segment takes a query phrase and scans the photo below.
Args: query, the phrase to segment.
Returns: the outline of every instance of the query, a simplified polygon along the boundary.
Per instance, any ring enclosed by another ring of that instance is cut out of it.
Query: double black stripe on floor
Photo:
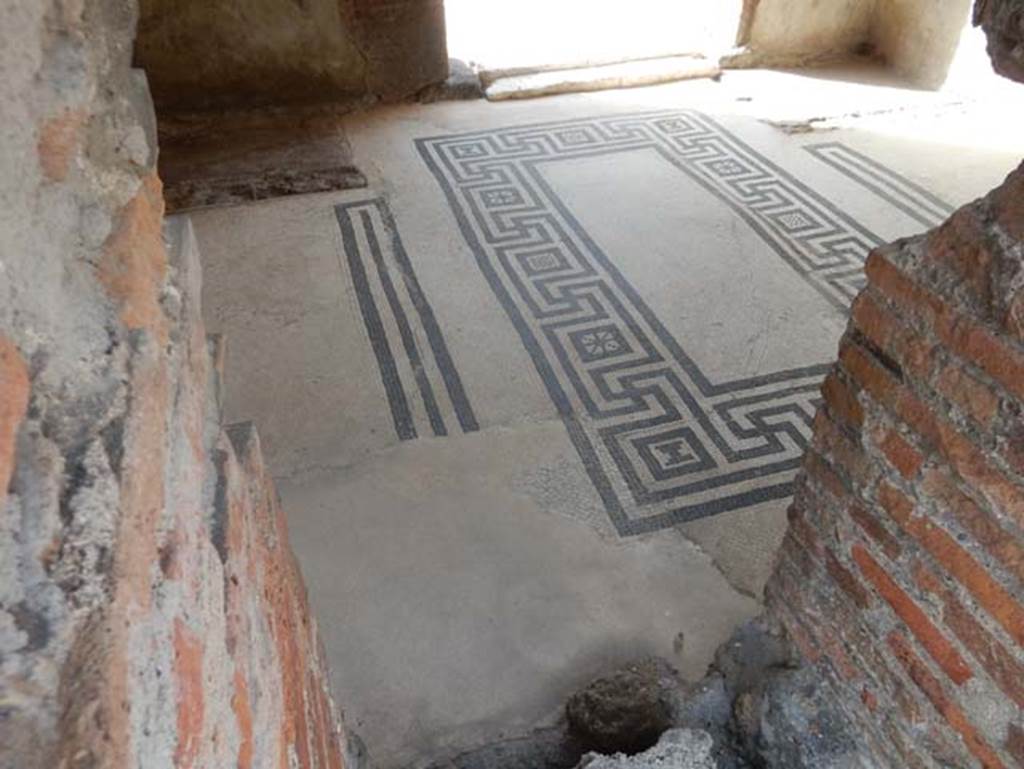
[[[934,227],[953,213],[953,207],[926,189],[862,153],[840,143],[832,142],[805,146],[804,149],[819,160],[830,166],[926,227]]]
[[[427,430],[436,436],[445,436],[450,431],[444,413],[453,414],[463,433],[479,430],[478,423],[431,307],[423,292],[385,200],[377,198],[336,205],[335,211],[342,235],[344,250],[360,310],[378,366],[398,438],[409,441]],[[404,351],[406,366],[395,359],[395,350]],[[417,394],[422,402],[422,412],[410,402]],[[402,368],[414,382],[403,381]],[[379,305],[376,294],[384,298]]]

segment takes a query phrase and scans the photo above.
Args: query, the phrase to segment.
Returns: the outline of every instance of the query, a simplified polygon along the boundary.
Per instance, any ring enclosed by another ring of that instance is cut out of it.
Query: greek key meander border
[[[673,111],[583,119],[419,139],[416,146],[441,187],[486,279],[517,329],[619,534],[641,533],[791,495],[792,480],[806,444],[824,365],[712,384],[539,174],[539,163],[651,148],[738,214],[780,258],[842,312],[861,284],[863,257],[880,239],[706,116],[687,110]],[[618,471],[619,484],[639,512],[656,507],[654,514],[630,517],[609,474],[609,466]],[[712,452],[741,466],[714,474]],[[628,442],[622,437],[649,429],[663,429],[652,437],[641,435]],[[702,479],[672,485],[672,479],[703,472]],[[679,462],[663,465],[654,450]],[[546,227],[556,236],[545,239],[537,235]]]

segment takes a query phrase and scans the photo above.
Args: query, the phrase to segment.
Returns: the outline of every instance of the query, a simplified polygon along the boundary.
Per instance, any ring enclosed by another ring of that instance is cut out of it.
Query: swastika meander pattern
[[[440,184],[483,273],[517,329],[618,532],[636,534],[790,495],[794,476],[807,443],[825,364],[722,382],[711,382],[630,284],[586,232],[540,173],[541,164],[645,148],[653,149],[742,218],[798,278],[809,283],[842,313],[862,285],[863,261],[878,238],[706,116],[689,110],[563,122],[417,140],[419,151]]]

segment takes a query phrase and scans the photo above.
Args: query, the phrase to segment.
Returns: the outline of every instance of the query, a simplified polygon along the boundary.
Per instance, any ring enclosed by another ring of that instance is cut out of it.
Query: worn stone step
[[[688,79],[717,77],[721,71],[717,62],[698,56],[677,56],[626,62],[606,65],[536,72],[497,78],[485,89],[486,99],[493,101],[530,98],[558,94],[643,86]]]

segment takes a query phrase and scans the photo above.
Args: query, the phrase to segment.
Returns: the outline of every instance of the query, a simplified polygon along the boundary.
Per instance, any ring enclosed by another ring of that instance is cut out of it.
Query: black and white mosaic
[[[686,341],[675,338],[616,266],[587,233],[540,173],[544,164],[640,149],[653,149],[745,221],[798,278],[808,283],[842,313],[862,284],[862,261],[880,239],[706,116],[689,110],[572,121],[422,139],[417,142],[421,155],[440,184],[484,275],[517,329],[619,534],[641,533],[791,495],[793,479],[807,441],[826,363],[729,381],[711,381],[686,351]]]
[[[402,440],[411,440],[424,433],[440,436],[448,435],[452,415],[463,432],[478,431],[478,422],[431,306],[423,292],[386,202],[381,198],[336,205],[335,211],[342,235],[344,251],[362,317],[378,366],[397,435]]]
[[[953,207],[926,189],[863,153],[837,142],[808,145],[803,148],[819,160],[835,169],[878,197],[926,227],[934,227],[953,213]]]

